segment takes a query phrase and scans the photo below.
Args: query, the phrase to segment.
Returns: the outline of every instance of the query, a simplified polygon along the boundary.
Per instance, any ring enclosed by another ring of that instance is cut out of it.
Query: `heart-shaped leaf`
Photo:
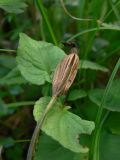
[[[120,125],[117,124],[120,124],[120,112],[111,112],[109,116],[106,121],[105,127],[108,129],[106,130],[110,130],[108,131],[115,135],[119,135],[120,137]]]
[[[32,39],[26,35],[22,33],[20,35],[20,39],[17,53],[18,53],[17,59],[18,67],[21,73],[26,80],[34,84],[40,85],[45,83],[45,81],[51,82],[51,74],[54,70],[59,62],[65,55],[64,51],[50,43],[45,42],[41,41],[36,41]]]
[[[80,134],[91,134],[91,133],[95,126],[94,127],[94,122],[89,121],[81,119],[80,117],[68,111],[68,107],[66,107],[61,104],[57,102],[56,102],[53,107],[48,114],[43,124],[42,129],[46,134],[50,136],[57,141],[66,148],[74,152],[80,153],[78,152],[84,153],[88,152],[88,148],[79,144],[79,138]],[[41,99],[37,101],[34,108],[34,116],[37,121],[41,115],[43,112],[50,100],[50,97],[42,97],[44,98],[39,98]]]

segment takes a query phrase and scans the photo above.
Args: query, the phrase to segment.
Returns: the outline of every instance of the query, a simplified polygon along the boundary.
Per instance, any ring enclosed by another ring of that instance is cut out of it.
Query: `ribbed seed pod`
[[[58,65],[55,71],[55,73],[53,79],[53,89],[52,87],[53,96],[58,96],[64,94],[65,94],[72,84],[74,80],[77,73],[78,68],[79,64],[79,58],[77,54],[77,50],[76,48],[72,48],[70,54],[65,56],[65,57]]]

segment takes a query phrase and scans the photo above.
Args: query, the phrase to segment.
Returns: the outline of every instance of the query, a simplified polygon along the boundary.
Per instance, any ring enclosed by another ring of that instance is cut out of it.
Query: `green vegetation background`
[[[79,49],[79,56],[81,65],[74,83],[65,98],[65,104],[72,107],[70,111],[84,119],[91,121],[100,122],[99,126],[102,125],[101,132],[98,127],[92,136],[81,135],[80,143],[90,148],[90,154],[88,155],[76,154],[62,147],[61,145],[44,134],[42,134],[41,143],[38,147],[40,152],[37,155],[35,159],[51,160],[88,160],[97,155],[99,150],[100,160],[107,160],[120,159],[120,154],[119,150],[120,142],[120,81],[119,61],[120,53],[120,0],[72,0],[34,0],[36,1],[28,0],[0,0],[0,156],[2,160],[25,160],[30,139],[36,124],[32,112],[35,101],[44,96],[51,96],[51,83],[47,82],[41,85],[37,85],[27,82],[16,68],[17,64],[16,61],[17,49],[19,41],[19,35],[21,32],[25,33],[33,39],[40,41],[40,40],[52,43],[64,49],[67,54],[70,48],[63,46],[62,42],[67,42],[74,41],[77,45]],[[100,139],[99,148],[95,147],[96,140]],[[96,133],[101,133],[99,138]],[[106,108],[101,111],[100,107]],[[101,97],[105,94],[105,99]],[[95,160],[99,160],[98,156]]]

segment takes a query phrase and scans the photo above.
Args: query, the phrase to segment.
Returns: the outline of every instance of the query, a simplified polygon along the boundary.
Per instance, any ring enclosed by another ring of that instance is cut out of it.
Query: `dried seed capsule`
[[[76,48],[72,48],[74,49],[71,49],[71,51],[69,55],[65,56],[65,57],[58,65],[55,72],[53,80],[53,96],[56,96],[66,93],[68,89],[69,89],[73,82],[77,73],[79,62],[79,58],[77,54],[75,53],[77,53],[77,49]]]

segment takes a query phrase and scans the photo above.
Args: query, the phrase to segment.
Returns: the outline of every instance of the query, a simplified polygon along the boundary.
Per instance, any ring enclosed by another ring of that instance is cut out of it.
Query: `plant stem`
[[[110,90],[112,83],[117,72],[119,68],[120,64],[120,57],[117,62],[111,75],[107,85],[101,101],[101,104],[100,104],[96,118],[95,125],[96,123],[96,127],[92,137],[92,140],[90,154],[90,160],[99,160],[99,145],[98,147],[99,143],[100,131],[102,127],[103,123],[102,124],[101,126],[101,121],[102,123],[101,119],[103,114],[105,101]]]
[[[109,9],[109,12],[104,16],[103,20],[104,22],[106,18],[107,19],[113,11],[113,7],[110,11]],[[120,3],[120,1],[118,1],[114,6],[114,7],[118,7],[118,6]]]
[[[84,34],[89,32],[93,32],[98,30],[98,31],[101,30],[111,30],[120,31],[120,27],[116,26],[112,26],[108,25],[108,26],[99,27],[99,30],[98,28],[98,27],[89,29],[79,32],[76,34],[70,37],[67,41],[67,42],[71,41],[76,38]],[[105,25],[105,24],[104,23],[104,25]]]
[[[42,126],[48,112],[53,106],[53,105],[55,102],[57,98],[57,96],[53,96],[50,101],[45,110],[40,118],[37,123],[37,126],[35,128],[31,141],[28,151],[27,158],[27,160],[32,160],[33,155],[35,150],[36,145],[40,132],[40,130]]]
[[[15,143],[21,143],[30,142],[30,139],[24,139],[20,140],[15,140]]]
[[[43,5],[41,1],[42,0],[36,0],[36,3],[40,13],[41,13],[46,23],[51,36],[54,44],[57,45],[58,44],[53,31],[51,25],[47,16]]]
[[[6,104],[8,106],[6,107],[12,108],[21,106],[30,105],[34,105],[35,103],[35,101],[21,101],[23,102],[18,102]]]
[[[69,12],[65,6],[64,2],[62,1],[64,0],[60,0],[61,5],[65,13],[70,17],[75,20],[82,21],[92,21],[93,19],[79,18],[74,16]]]
[[[6,49],[0,49],[0,52],[12,52],[16,53],[16,50]]]

